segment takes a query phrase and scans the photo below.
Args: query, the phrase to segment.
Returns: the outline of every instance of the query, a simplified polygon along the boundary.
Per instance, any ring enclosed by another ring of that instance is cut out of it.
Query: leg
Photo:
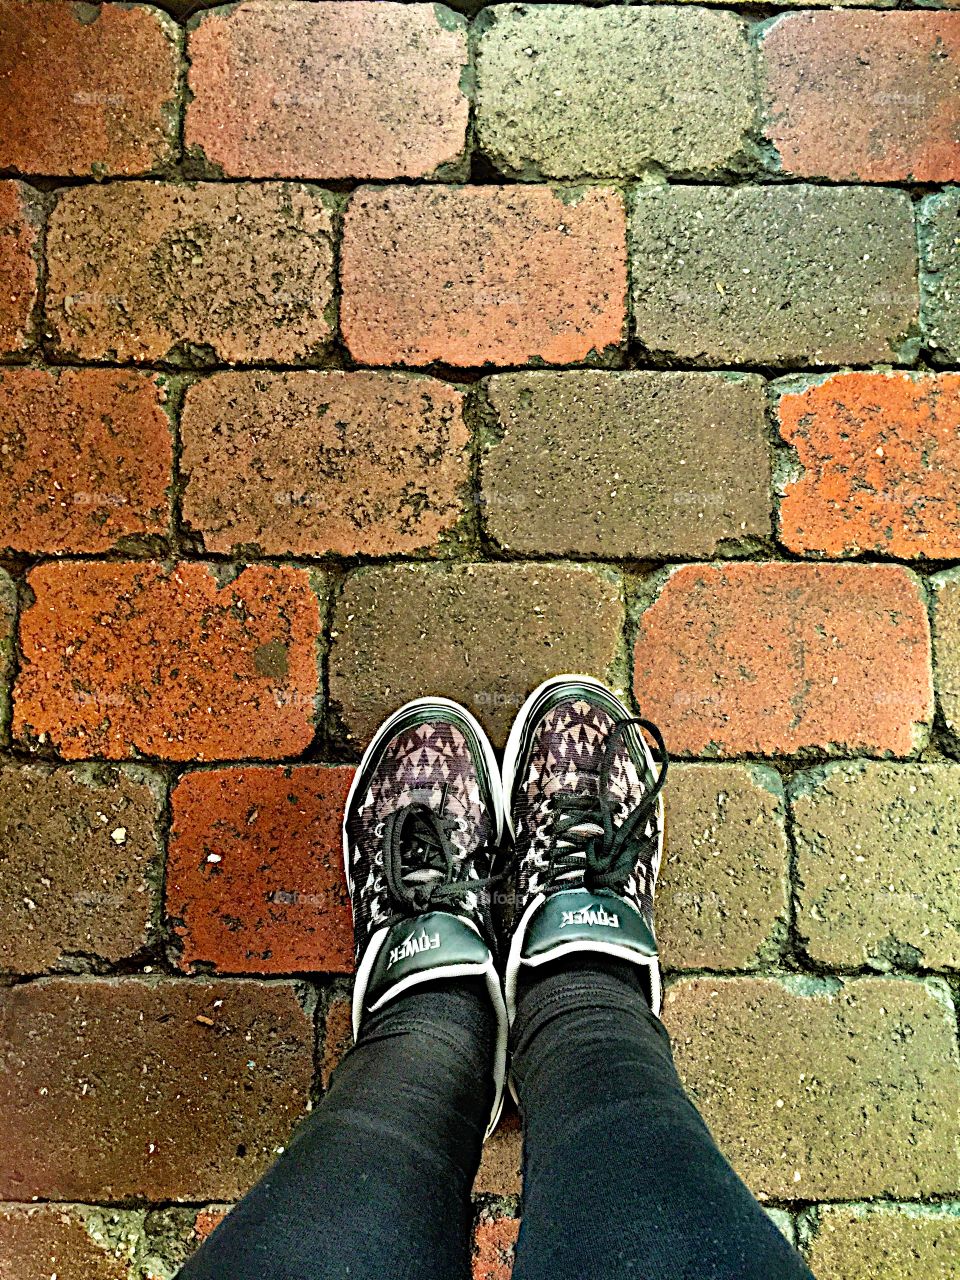
[[[687,1097],[676,1074],[666,1032],[645,1001],[634,965],[582,954],[546,967],[521,983],[515,1027],[514,1072],[525,1122],[524,1214],[514,1280],[802,1280],[812,1280],[811,1274],[722,1156],[698,1112]]]
[[[471,1189],[492,1104],[495,1015],[482,979],[444,980],[407,992],[365,1018],[359,1041],[337,1070],[326,1098],[302,1125],[286,1151],[180,1272],[184,1280],[441,1280],[467,1280],[470,1269]]]

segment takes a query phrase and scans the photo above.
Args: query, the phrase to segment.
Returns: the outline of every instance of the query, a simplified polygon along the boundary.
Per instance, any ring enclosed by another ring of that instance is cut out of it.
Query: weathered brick
[[[813,1236],[807,1248],[809,1261],[816,1274],[834,1280],[884,1280],[897,1276],[917,1280],[953,1280],[960,1255],[960,1216],[955,1207],[858,1205],[820,1206]]]
[[[776,958],[785,931],[789,888],[783,790],[778,773],[759,766],[721,765],[679,765],[671,769],[666,801],[668,815],[666,848],[656,896],[657,937],[665,965],[671,969],[746,969],[760,960]]]
[[[0,569],[0,742],[7,743],[9,734],[11,681],[14,673],[14,649],[17,619],[17,593],[15,585],[7,573]]]
[[[160,828],[166,791],[160,776],[136,767],[117,769],[85,765],[69,769],[11,763],[0,769],[0,971],[29,974],[69,965],[79,956],[114,963],[136,953],[150,942],[158,902],[162,859]]]
[[[644,186],[637,188],[631,226],[632,289],[635,335],[646,352],[702,363],[792,365],[906,363],[915,355],[918,306],[915,240],[911,201],[905,192],[852,187],[836,189],[798,184],[760,187]]]
[[[754,118],[754,65],[744,23],[734,14],[703,9],[589,9],[581,6],[506,4],[484,10],[489,25],[481,36],[478,53],[477,139],[482,151],[504,172],[517,177],[634,176],[653,166],[677,173],[711,172],[737,159]],[[664,67],[682,92],[664,92]]]
[[[134,1280],[129,1236],[116,1246],[103,1235],[100,1225],[106,1220],[114,1230],[117,1216],[101,1210],[86,1210],[73,1206],[45,1205],[8,1205],[0,1208],[0,1280]]]
[[[794,782],[791,805],[797,854],[798,898],[798,929],[809,955],[826,966],[934,968],[960,969],[960,766],[947,764],[899,765],[860,762],[840,764],[799,776]]]
[[[520,1118],[509,1099],[505,1106],[505,1111],[495,1132],[484,1144],[481,1161],[474,1184],[474,1192],[480,1194],[491,1194],[500,1197],[521,1195],[522,1136]]]
[[[668,556],[709,556],[726,544],[769,535],[771,526],[770,468],[763,383],[758,377],[686,373],[564,371],[497,375],[489,380],[488,393],[496,415],[497,438],[488,447],[482,462],[482,493],[487,529],[499,544],[511,551],[658,559]]]
[[[960,747],[960,568],[946,571],[931,578],[934,666],[934,678],[938,704],[947,733],[955,749]]]
[[[245,177],[307,177],[325,179],[426,177],[453,169],[462,177],[469,104],[460,82],[467,65],[466,23],[447,8],[430,4],[387,5],[357,0],[310,5],[253,0],[201,16],[189,37],[189,86],[193,96],[186,113],[186,144],[223,174]]]
[[[127,539],[169,533],[173,446],[170,422],[165,413],[166,390],[156,376],[129,370],[89,369],[48,370],[29,367],[0,368],[0,545],[16,552],[60,554],[106,551]]]
[[[148,173],[175,159],[177,148],[177,117],[178,43],[176,23],[155,7],[106,4],[90,10],[71,3],[24,4],[22,0],[0,0],[0,117],[5,122],[0,137],[0,166],[31,174],[75,176]]]
[[[320,612],[310,573],[289,567],[252,566],[220,584],[216,566],[184,562],[169,567],[153,562],[100,563],[62,562],[41,565],[27,576],[35,600],[21,615],[22,666],[14,693],[14,735],[32,745],[50,744],[66,758],[97,756],[118,759],[140,754],[170,759],[272,758],[300,753],[311,741],[318,682],[316,651]]]
[[[0,1076],[0,1131],[5,1135],[0,1191],[3,1198],[95,1199],[103,1203],[130,1199],[175,1200],[234,1199],[243,1193],[272,1159],[306,1105],[312,1072],[313,1028],[291,985],[236,981],[45,979],[0,991],[0,1011],[9,1070]]]
[[[838,556],[865,552],[908,558],[946,559],[960,557],[960,496],[954,479],[960,468],[960,442],[954,425],[960,417],[960,374],[850,373],[835,374],[808,386],[785,385],[777,407],[780,434],[796,451],[800,471],[785,482],[779,509],[780,538],[788,548],[799,553]]]
[[[921,269],[922,321],[925,344],[931,348],[933,362],[947,364],[960,360],[960,220],[960,189],[951,189],[927,197],[920,203],[919,230]]]
[[[263,361],[297,361],[321,353],[332,334],[333,261],[331,200],[323,192],[295,184],[160,184],[125,182],[101,187],[79,186],[62,193],[50,218],[47,242],[48,269],[47,312],[62,352],[84,359],[249,363]]]
[[[611,572],[572,565],[501,564],[407,565],[362,568],[350,575],[335,609],[329,677],[331,695],[354,745],[363,744],[386,714],[410,698],[434,692],[465,703],[501,743],[524,697],[547,676],[572,670],[604,675],[617,654],[623,620],[620,583]]]
[[[321,1082],[325,1090],[329,1086],[333,1073],[353,1043],[351,999],[338,997],[332,1000],[325,1017],[322,1054],[320,1066]]]
[[[352,915],[343,871],[340,823],[353,769],[310,765],[293,768],[249,767],[192,772],[183,776],[172,794],[173,819],[166,877],[166,905],[182,943],[181,966],[187,969],[198,963],[224,973],[349,972],[353,965]]]
[[[665,578],[658,597],[640,618],[634,657],[634,690],[644,714],[659,722],[672,751],[682,755],[790,754],[814,749],[828,754],[909,755],[920,746],[932,713],[929,624],[919,582],[906,568],[890,565],[815,565],[780,562],[682,566]]]
[[[272,372],[219,373],[192,386],[187,394],[182,419],[183,454],[180,467],[188,479],[183,505],[184,518],[210,551],[231,552],[237,545],[255,546],[262,555],[317,555],[325,553],[384,555],[434,547],[464,514],[465,493],[470,479],[469,433],[463,418],[463,393],[431,378],[368,371]]]
[[[362,188],[352,196],[345,218],[341,259],[343,335],[353,357],[362,363],[424,365],[437,361],[457,366],[572,363],[599,358],[624,337],[626,281],[625,216],[622,197],[613,190],[597,187],[555,191],[551,187],[473,186]]]
[[[794,978],[682,979],[667,992],[664,1011],[680,1073],[721,1147],[756,1194],[785,1200],[889,1195],[911,1197],[955,1191],[960,1182],[960,1153],[955,1120],[960,1077],[955,1012],[944,984],[906,979],[819,979],[798,976]]]
[[[509,1280],[512,1273],[515,1249],[520,1226],[519,1219],[501,1218],[484,1219],[477,1223],[474,1235],[473,1280]]]
[[[38,228],[39,216],[25,186],[15,181],[0,181],[0,353],[20,352],[29,346],[31,321],[39,287]]]
[[[885,14],[852,11],[788,14],[769,27],[762,41],[766,135],[777,149],[784,173],[845,181],[880,181],[949,182],[960,176],[960,14],[907,11]]]

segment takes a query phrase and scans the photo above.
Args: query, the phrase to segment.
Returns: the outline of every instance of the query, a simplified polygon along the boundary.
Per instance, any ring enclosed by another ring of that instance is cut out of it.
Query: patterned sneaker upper
[[[373,933],[384,926],[431,911],[444,911],[472,918],[488,943],[493,939],[489,923],[489,879],[499,834],[486,763],[467,726],[442,711],[421,708],[420,713],[433,717],[422,721],[412,712],[409,723],[400,722],[363,768],[344,819],[345,851],[354,915],[356,959],[358,963]]]
[[[634,904],[652,929],[654,891],[661,855],[663,812],[660,794],[665,779],[667,758],[660,732],[648,722],[634,719],[612,694],[572,683],[565,689],[558,685],[555,698],[528,724],[509,801],[513,820],[518,871],[518,905],[520,910],[533,896],[577,888],[612,891]],[[638,734],[642,726],[656,742],[662,767],[656,775]]]

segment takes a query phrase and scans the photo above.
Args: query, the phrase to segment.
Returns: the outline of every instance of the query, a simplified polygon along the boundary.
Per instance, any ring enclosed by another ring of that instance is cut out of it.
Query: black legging
[[[528,981],[521,991],[514,1033],[513,1071],[524,1117],[524,1211],[513,1280],[812,1280],[811,1274],[724,1159],[676,1076],[665,1029],[644,1003],[628,964],[578,959]],[[469,1280],[472,1187],[491,1101],[492,1013],[479,981],[409,992],[367,1020],[358,1044],[340,1064],[325,1100],[301,1126],[288,1149],[179,1273],[187,1280]]]

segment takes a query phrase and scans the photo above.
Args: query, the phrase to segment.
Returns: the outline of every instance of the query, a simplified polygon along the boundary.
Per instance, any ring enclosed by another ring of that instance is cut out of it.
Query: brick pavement
[[[426,686],[466,701],[500,743],[524,694],[544,676],[572,667],[605,677],[661,725],[676,756],[658,916],[678,1065],[727,1153],[824,1280],[946,1280],[960,1271],[960,827],[960,186],[960,12],[807,3],[440,6],[372,0],[252,0],[219,9],[0,0],[0,996],[8,1070],[0,1075],[0,1278],[17,1280],[166,1280],[287,1139],[348,1044],[349,916],[336,846],[339,811],[362,741],[385,711]],[[477,1185],[477,1278],[506,1280],[520,1211],[519,1126],[510,1116],[487,1149]]]

